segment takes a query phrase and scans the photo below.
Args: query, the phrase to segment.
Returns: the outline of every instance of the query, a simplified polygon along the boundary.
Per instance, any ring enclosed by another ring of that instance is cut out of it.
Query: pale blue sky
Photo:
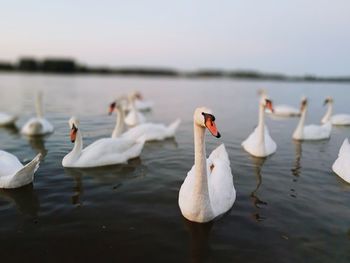
[[[0,31],[1,35],[0,46],[0,59],[14,60],[23,55],[31,55],[41,58],[47,56],[64,56],[73,57],[81,62],[93,65],[126,66],[165,66],[183,69],[212,68],[235,69],[253,69],[271,72],[281,72],[291,74],[350,75],[350,1],[346,0],[289,0],[232,0],[220,1],[200,0],[196,1],[184,0],[171,1],[161,0],[138,1],[134,0],[120,1],[56,0],[28,0],[22,1],[16,0],[8,1],[0,0]]]

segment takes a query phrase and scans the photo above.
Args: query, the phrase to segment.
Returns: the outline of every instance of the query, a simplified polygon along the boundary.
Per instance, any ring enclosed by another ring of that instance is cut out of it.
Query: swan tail
[[[167,130],[168,136],[174,136],[176,131],[178,128],[181,122],[181,119],[178,119],[176,120],[167,127]]]
[[[34,178],[34,174],[37,170],[39,167],[40,162],[42,158],[42,154],[40,153],[34,157],[32,161],[27,164],[14,175],[11,181],[12,188],[16,188],[30,183],[32,182]]]
[[[340,156],[350,153],[350,146],[348,138],[346,138],[343,143],[339,151],[338,157],[339,156]]]

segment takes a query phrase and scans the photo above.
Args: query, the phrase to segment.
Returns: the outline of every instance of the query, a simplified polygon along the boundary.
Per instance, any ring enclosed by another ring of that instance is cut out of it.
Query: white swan
[[[135,100],[135,108],[139,111],[148,111],[152,110],[154,104],[153,102],[148,100],[144,100],[144,99],[141,93],[137,91],[135,91],[130,95],[136,95],[137,93],[137,97]],[[126,111],[130,111],[132,107],[131,108],[131,104],[125,104],[124,106],[124,110]]]
[[[334,163],[332,167],[332,170],[340,177],[345,181],[350,184],[350,145],[348,139],[345,139],[339,151],[338,157],[336,161]]]
[[[129,126],[135,126],[146,122],[146,120],[143,114],[141,113],[136,109],[135,102],[136,99],[140,98],[138,93],[134,93],[128,96],[129,106],[131,107],[129,112],[125,118],[125,123]]]
[[[120,138],[106,138],[100,139],[91,144],[84,149],[83,148],[83,139],[79,127],[79,121],[73,117],[69,121],[69,125],[71,130],[70,134],[71,140],[74,144],[72,151],[65,156],[62,161],[62,165],[65,167],[78,167],[82,168],[87,167],[94,167],[111,165],[125,163],[130,159],[138,157],[142,150],[145,142],[142,138],[137,141]]]
[[[205,134],[205,128],[207,127],[214,137],[220,137],[215,124],[215,118],[209,109],[203,107],[195,109],[194,118],[194,133],[195,155],[195,161],[194,165],[187,175],[180,189],[178,203],[183,216],[191,221],[202,223],[211,221],[218,216],[228,211],[232,206],[236,198],[236,192],[233,183],[233,178],[230,166],[230,162],[224,144],[222,144],[211,153],[208,159],[206,159]]]
[[[266,96],[262,96],[259,103],[259,120],[258,125],[245,141],[242,142],[242,146],[247,152],[256,157],[265,157],[270,155],[274,153],[277,148],[276,144],[271,137],[268,129],[265,123],[265,117],[264,117],[266,109],[274,111],[271,100],[267,99]]]
[[[0,126],[7,126],[14,125],[16,120],[18,119],[18,117],[14,115],[9,114],[4,112],[0,112]]]
[[[273,112],[269,110],[265,111],[269,114],[272,114],[273,116],[282,117],[293,117],[300,116],[300,111],[296,108],[295,107],[283,104],[279,104],[281,105],[274,105],[274,110]],[[266,90],[264,89],[259,89],[258,91],[258,95],[263,96],[267,96]]]
[[[34,117],[28,120],[24,125],[21,130],[21,133],[27,135],[31,136],[32,135],[43,135],[51,133],[55,130],[54,129],[51,123],[45,119],[43,115],[42,99],[42,95],[40,92],[37,94],[36,101],[36,111],[37,117]]]
[[[293,134],[292,138],[296,140],[320,140],[329,138],[331,133],[331,129],[332,127],[330,122],[328,122],[322,125],[310,125],[304,126],[305,124],[306,115],[307,111],[307,99],[303,98],[301,102],[301,116],[298,124]]]
[[[337,125],[341,126],[350,125],[350,114],[340,114],[332,115],[333,109],[333,105],[334,101],[333,98],[329,97],[328,96],[324,102],[324,105],[328,105],[328,108],[324,116],[321,121],[322,125],[323,124],[329,121],[330,121],[332,125]]]
[[[5,151],[0,150],[0,188],[18,188],[22,186],[26,185],[32,182],[34,178],[34,174],[38,169],[41,157],[41,154],[39,154],[30,162],[24,166],[20,162],[17,157]]]
[[[122,109],[122,104],[117,100],[110,105],[109,114],[116,110],[117,116],[116,125],[114,129],[112,134],[112,138],[116,138],[118,137],[126,139],[135,140],[142,138],[148,141],[158,141],[173,137],[174,137],[177,129],[181,122],[180,118],[176,120],[168,126],[163,125],[165,124],[147,123],[141,124],[134,127],[125,132],[124,131],[124,113]]]

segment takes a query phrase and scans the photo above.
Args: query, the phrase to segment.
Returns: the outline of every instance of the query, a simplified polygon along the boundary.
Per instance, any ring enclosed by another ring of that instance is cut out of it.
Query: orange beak
[[[217,138],[220,138],[221,136],[217,129],[215,122],[215,117],[213,115],[205,113],[202,113],[205,119],[205,125],[207,128],[211,133],[211,134]]]
[[[70,138],[72,143],[74,143],[76,139],[76,135],[78,130],[74,125],[73,123],[73,126],[70,132]]]
[[[270,110],[271,110],[272,114],[274,112],[273,105],[271,100],[266,100],[266,108]]]
[[[116,106],[116,102],[112,102],[114,103],[111,103],[109,108],[108,115],[111,115],[113,112]]]

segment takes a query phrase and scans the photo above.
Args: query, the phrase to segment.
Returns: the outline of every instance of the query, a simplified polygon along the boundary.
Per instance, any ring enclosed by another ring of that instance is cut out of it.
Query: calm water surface
[[[76,76],[0,75],[0,109],[20,114],[19,127],[34,113],[33,99],[37,90],[44,91],[46,116],[56,127],[55,133],[45,138],[30,139],[20,135],[16,128],[0,128],[0,148],[16,155],[22,162],[28,162],[38,151],[46,154],[33,184],[16,190],[0,190],[0,247],[1,261],[8,262],[34,261],[39,262],[148,262],[350,262],[350,186],[330,171],[344,137],[350,136],[350,128],[334,128],[330,141],[295,143],[290,139],[298,119],[276,120],[266,118],[271,134],[278,146],[277,152],[266,160],[252,158],[239,146],[257,124],[258,102],[256,92],[258,88],[266,88],[276,104],[285,103],[297,106],[302,95],[310,97],[308,121],[318,123],[325,110],[321,105],[325,97],[331,94],[335,100],[335,112],[350,113],[349,100],[349,85],[235,81],[229,80],[202,80]],[[62,157],[73,148],[69,140],[68,118],[72,115],[79,116],[85,145],[101,138],[110,136],[115,123],[115,116],[107,116],[108,104],[119,95],[136,89],[140,90],[145,98],[155,101],[154,110],[146,115],[150,121],[169,123],[180,116],[182,122],[175,139],[146,144],[141,156],[125,165],[88,169],[64,169],[61,165]],[[179,188],[193,163],[193,145],[192,116],[194,107],[205,105],[214,109],[218,128],[222,135],[219,140],[207,134],[207,154],[222,142],[226,145],[230,158],[237,195],[236,201],[232,209],[220,219],[210,224],[193,224],[182,218],[177,202]]]

